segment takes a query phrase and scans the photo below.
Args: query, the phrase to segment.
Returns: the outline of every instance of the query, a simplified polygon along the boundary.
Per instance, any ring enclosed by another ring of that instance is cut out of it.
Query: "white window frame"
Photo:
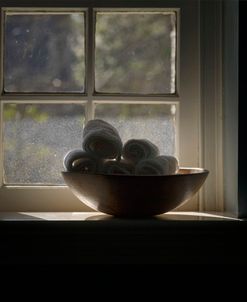
[[[50,1],[57,7],[55,8],[46,3],[46,7],[34,7],[32,1],[15,1],[19,8],[9,7],[7,0],[2,3],[5,9],[24,11],[28,9],[39,11],[85,11],[87,15],[86,20],[86,35],[88,35],[88,42],[86,46],[86,74],[87,94],[42,94],[36,95],[12,94],[0,95],[1,109],[2,114],[3,104],[11,102],[32,103],[89,103],[86,114],[87,120],[93,117],[93,107],[97,102],[106,103],[112,102],[117,103],[131,102],[136,103],[161,103],[176,104],[178,109],[179,148],[184,151],[179,153],[180,163],[184,166],[200,166],[210,169],[209,182],[201,192],[185,205],[179,210],[223,210],[223,202],[222,188],[217,186],[222,182],[222,165],[219,161],[222,150],[220,149],[222,145],[221,122],[218,118],[221,108],[221,96],[219,92],[212,95],[211,102],[206,101],[206,89],[202,96],[201,81],[200,76],[201,72],[200,31],[200,1],[194,0],[184,1],[180,0],[152,1],[117,1],[105,0],[104,4],[99,1],[94,1],[95,8],[91,6],[90,1],[65,1]],[[158,10],[166,9],[176,11],[178,15],[177,75],[177,93],[173,95],[145,95],[141,96],[135,95],[94,94],[94,58],[93,54],[94,44],[93,34],[94,30],[94,12],[98,10],[116,11],[128,10],[128,8],[139,10]],[[14,186],[0,186],[0,211],[86,211],[91,210],[77,199],[66,186]],[[1,15],[1,46],[3,50],[3,9]],[[213,43],[211,51],[220,54],[220,45]],[[209,148],[217,164],[205,156]],[[1,78],[3,78],[3,51],[1,52]],[[1,129],[0,135],[1,151],[3,134]],[[2,152],[0,152],[0,170],[2,162]],[[211,127],[216,138],[211,138]],[[216,28],[220,29],[219,24],[214,19]],[[220,7],[216,6],[216,13],[220,13]],[[221,79],[220,74],[215,74],[216,79]],[[218,111],[211,111],[215,105]],[[215,85],[215,79],[209,85]],[[4,119],[1,113],[0,122]],[[3,91],[2,80],[0,90]],[[214,66],[217,70],[221,66]],[[208,86],[205,82],[202,87]],[[4,179],[0,179],[1,185]],[[23,3],[25,7],[20,8]],[[181,16],[181,27],[179,22]]]

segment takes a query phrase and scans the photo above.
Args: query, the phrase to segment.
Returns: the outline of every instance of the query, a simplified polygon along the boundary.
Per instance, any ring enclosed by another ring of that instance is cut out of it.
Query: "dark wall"
[[[239,206],[239,217],[247,217],[247,149],[246,145],[247,131],[247,113],[246,104],[247,100],[246,95],[247,89],[246,85],[247,77],[246,73],[247,67],[247,57],[246,34],[246,22],[247,2],[243,1],[240,1],[239,6],[239,15],[240,19],[239,26],[239,44],[240,48],[239,53],[239,148],[238,175],[239,181],[238,179],[239,186],[238,190]]]

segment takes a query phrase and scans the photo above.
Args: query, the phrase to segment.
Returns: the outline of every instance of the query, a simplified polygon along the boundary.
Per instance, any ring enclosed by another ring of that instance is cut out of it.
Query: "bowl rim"
[[[92,176],[92,175],[96,176],[100,176],[117,177],[135,177],[133,178],[139,177],[143,178],[144,177],[179,177],[183,176],[184,177],[188,176],[201,174],[201,175],[205,174],[209,174],[209,170],[203,168],[195,167],[179,167],[179,170],[190,170],[193,172],[189,173],[180,173],[165,175],[143,175],[123,174],[115,174],[95,173],[82,173],[79,171],[61,171],[62,174],[71,174],[88,175]]]

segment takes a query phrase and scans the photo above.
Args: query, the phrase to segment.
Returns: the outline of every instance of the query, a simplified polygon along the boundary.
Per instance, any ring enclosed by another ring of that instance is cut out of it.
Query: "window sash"
[[[161,98],[159,97],[168,98],[175,98],[179,96],[180,81],[179,74],[179,50],[180,30],[180,26],[179,22],[180,18],[180,9],[167,7],[163,8],[142,7],[138,8],[116,8],[112,7],[106,8],[93,8],[89,7],[73,8],[37,8],[29,7],[31,8],[15,7],[16,8],[8,7],[1,7],[1,57],[1,82],[0,86],[1,90],[1,96],[3,100],[16,98],[16,100],[23,99],[23,96],[32,98],[34,100],[41,97],[53,99],[54,98],[62,99],[67,97],[71,97],[75,100],[80,100],[84,95],[91,100],[93,98],[104,97],[127,98],[131,97],[146,98]],[[135,93],[105,93],[95,92],[95,42],[96,20],[96,16],[97,12],[126,12],[130,10],[136,12],[175,12],[177,21],[176,28],[176,58],[175,67],[176,71],[175,80],[175,93],[162,94],[160,93],[147,94]],[[85,77],[85,92],[81,93],[58,93],[60,92],[44,93],[40,92],[34,93],[18,92],[4,92],[4,85],[3,81],[4,69],[4,38],[5,16],[6,13],[11,14],[24,14],[47,13],[51,14],[76,13],[84,13],[85,19]]]
[[[186,151],[179,155],[182,163],[183,161],[188,166],[200,166],[199,136],[200,130],[200,98],[198,32],[199,34],[199,5],[198,1],[194,1],[187,2],[179,0],[165,1],[114,1],[108,0],[103,3],[100,1],[79,1],[39,1],[35,2],[36,10],[45,9],[50,12],[50,7],[55,10],[69,8],[78,9],[87,8],[86,25],[86,35],[88,38],[86,46],[86,55],[87,95],[73,94],[29,94],[22,95],[16,94],[0,95],[1,107],[4,102],[16,101],[14,102],[28,101],[33,102],[37,101],[42,102],[67,102],[86,101],[90,104],[87,108],[87,119],[93,117],[93,106],[94,102],[145,102],[149,103],[158,102],[163,102],[179,104],[179,121],[180,137],[179,144],[181,148]],[[154,8],[155,10],[168,8],[169,9],[179,8],[177,12],[183,11],[182,20],[184,20],[183,26],[180,30],[179,17],[177,27],[178,32],[177,61],[180,57],[180,47],[179,42],[181,37],[182,45],[181,60],[177,62],[177,95],[107,95],[94,93],[94,60],[93,56],[94,42],[93,36],[94,26],[94,11],[98,9],[121,9],[123,8],[147,9]],[[12,210],[33,211],[37,210],[48,211],[73,211],[87,209],[87,207],[77,200],[67,188],[54,186],[56,187],[34,187],[30,188],[4,187],[0,188],[0,198],[1,202],[0,209],[6,210]],[[7,0],[1,2],[2,7],[6,7],[13,10],[17,4],[24,11],[30,7],[34,6],[33,2],[28,0],[18,1],[10,4]],[[198,196],[196,197],[182,209],[191,210],[199,210]],[[195,57],[188,57],[187,52],[195,48]],[[1,57],[1,76],[3,73],[3,57]],[[187,74],[186,70],[190,70],[190,81],[187,81]],[[1,25],[3,21],[3,9],[1,15]],[[1,40],[3,40],[3,30],[1,33]],[[184,84],[184,87],[180,87],[182,80]],[[191,109],[188,116],[188,106]],[[191,124],[187,121],[192,118]],[[0,165],[3,163],[0,157]],[[198,125],[192,128],[191,125]],[[2,131],[0,140],[2,141]],[[0,55],[3,56],[2,50]],[[2,85],[0,90],[3,91]]]
[[[0,84],[1,90],[0,102],[5,102],[9,101],[18,102],[31,100],[34,102],[59,101],[63,102],[68,100],[81,102],[82,101],[87,101],[86,122],[94,117],[93,105],[93,101],[107,101],[120,102],[141,100],[141,101],[150,103],[163,101],[177,104],[180,102],[179,91],[179,84],[180,80],[179,75],[179,51],[180,29],[179,23],[180,17],[180,9],[172,7],[157,8],[150,6],[151,7],[126,8],[128,7],[122,8],[110,7],[106,8],[98,7],[91,7],[90,5],[87,7],[52,8],[46,7],[47,8],[33,7],[28,8],[20,7],[3,7],[1,13],[1,28],[2,32],[1,39],[1,86]],[[110,12],[123,11],[129,11],[130,9],[136,12],[140,11],[149,12],[175,11],[177,16],[176,41],[176,93],[172,94],[135,94],[121,93],[117,94],[111,93],[95,93],[95,39],[96,17],[97,12],[101,12],[106,11]],[[4,90],[3,76],[4,44],[4,16],[6,12],[29,14],[27,13],[33,14],[43,12],[58,14],[61,13],[83,12],[85,17],[85,68],[85,93],[5,93]],[[0,186],[3,181],[0,176]]]
[[[177,16],[176,41],[176,51],[179,51],[178,43],[180,37],[179,30],[179,8],[173,8],[104,8],[79,7],[71,8],[37,8],[10,7],[2,9],[1,18],[2,16],[1,27],[4,31],[5,14],[34,14],[47,13],[51,14],[74,13],[84,13],[85,21],[85,56],[86,60],[85,93],[18,93],[4,92],[3,74],[4,70],[2,70],[1,84],[2,90],[2,94],[0,99],[1,103],[1,112],[3,112],[3,104],[14,102],[19,103],[54,103],[85,102],[86,106],[86,122],[94,117],[94,104],[99,102],[106,103],[110,102],[117,103],[149,103],[151,104],[160,103],[177,104],[177,108],[180,102],[180,98],[178,94],[179,88],[179,69],[178,54],[176,57],[176,94],[151,94],[149,95],[121,93],[116,94],[110,93],[95,93],[95,40],[96,18],[97,12],[125,12],[129,11],[140,12],[152,12],[175,11]],[[4,54],[4,33],[2,32],[1,54]],[[3,175],[0,176],[0,185],[4,185],[3,180]],[[4,57],[2,57],[2,67],[3,63]],[[3,133],[1,133],[2,139],[3,137]],[[2,157],[1,164],[3,161]]]

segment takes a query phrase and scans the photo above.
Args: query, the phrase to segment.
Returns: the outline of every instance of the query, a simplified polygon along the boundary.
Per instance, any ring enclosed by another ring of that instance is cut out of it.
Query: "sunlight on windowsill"
[[[119,220],[123,221],[124,219],[115,218],[115,217],[98,212],[2,212],[0,215],[0,221],[38,221],[42,220],[47,221],[88,221]],[[214,213],[188,212],[183,212],[174,211],[159,215],[145,220],[167,221],[171,220],[176,221],[206,221],[210,220],[217,221],[226,221],[228,220],[233,221],[235,220],[240,221],[241,219],[234,218],[229,216],[222,213],[221,214],[216,212]],[[145,219],[137,219],[142,221]]]

